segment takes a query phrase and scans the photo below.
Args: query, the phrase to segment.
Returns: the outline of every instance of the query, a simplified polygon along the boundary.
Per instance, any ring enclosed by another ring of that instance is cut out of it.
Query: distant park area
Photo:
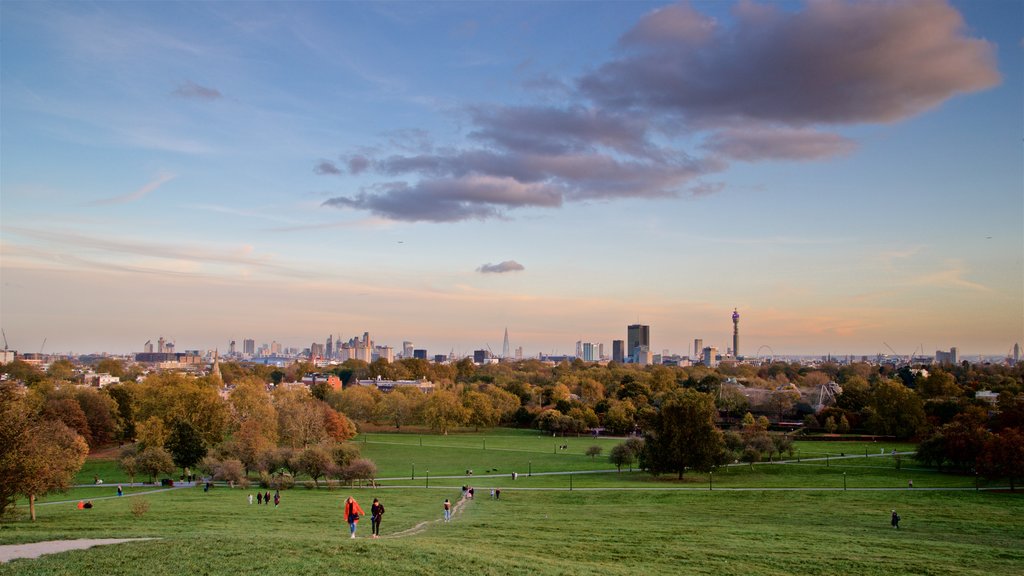
[[[428,574],[713,574],[717,575],[834,574],[1019,574],[1024,563],[1024,498],[974,475],[941,473],[912,459],[913,444],[891,442],[797,442],[781,462],[735,463],[704,473],[654,475],[611,465],[607,455],[624,438],[556,437],[533,430],[498,429],[476,434],[369,433],[350,439],[378,468],[375,488],[362,481],[353,486],[320,480],[317,489],[300,474],[291,488],[280,490],[280,505],[249,503],[249,495],[276,490],[256,486],[230,488],[226,483],[166,486],[132,484],[113,459],[88,458],[70,491],[39,498],[37,522],[17,518],[0,523],[0,546],[83,538],[154,538],[12,561],[0,565],[0,574]],[[353,496],[367,512],[352,540],[340,508],[347,496]],[[374,497],[386,505],[379,539],[370,539],[369,509]],[[441,523],[443,500],[457,504],[451,523]],[[896,530],[889,521],[892,509],[903,519]],[[463,499],[463,486],[474,488],[474,499]],[[92,501],[92,509],[79,509],[78,501]]]

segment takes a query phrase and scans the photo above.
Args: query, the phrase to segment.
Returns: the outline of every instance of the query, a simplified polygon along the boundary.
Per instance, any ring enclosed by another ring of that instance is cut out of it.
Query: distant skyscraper
[[[629,325],[627,329],[627,349],[633,361],[637,361],[636,351],[641,347],[649,349],[650,343],[649,331],[650,327],[647,325],[634,324],[636,325]]]
[[[254,339],[243,339],[243,354],[251,357],[255,355],[255,343]]]
[[[523,358],[523,350],[522,346],[520,346],[516,348],[515,352],[515,356],[516,360],[522,360]]]
[[[702,339],[694,339],[694,346],[693,359],[697,360],[701,359],[704,347],[703,348],[703,343]]]
[[[426,360],[427,358],[427,349],[413,349],[411,358],[421,359]]]
[[[734,308],[734,311],[732,315],[732,319],[734,327],[733,336],[732,354],[734,358],[739,358],[739,350],[738,345],[739,343],[738,326],[740,316],[739,315],[737,309]]]
[[[958,352],[956,347],[952,347],[948,352],[939,350],[936,351],[935,356],[935,364],[958,364]]]
[[[597,347],[594,343],[586,342],[582,346],[582,358],[584,361],[593,362],[599,359],[596,356]]]
[[[158,353],[165,353],[167,352],[165,339],[161,336],[158,340]]]
[[[623,340],[612,340],[612,360],[615,362],[621,363],[625,362],[625,344]]]
[[[403,341],[403,350],[402,354],[403,358],[413,358],[415,351],[413,342],[409,341]]]
[[[150,354],[154,351],[152,342],[149,340],[147,340],[144,346],[144,352],[148,354]]]
[[[1015,343],[1013,350],[1013,364],[1016,365],[1020,363],[1021,352],[1021,348],[1019,343]]]
[[[716,347],[705,347],[703,350],[703,354],[702,361],[704,365],[709,367],[713,367],[717,366],[717,361],[718,351]]]
[[[231,340],[229,344],[229,355],[231,356],[235,356],[237,352],[236,347],[236,342],[235,340]]]
[[[506,359],[510,357],[510,347],[508,331],[507,326],[505,329],[504,336],[502,352],[502,359]]]
[[[581,341],[577,341],[576,344],[576,352],[575,357],[578,358],[582,358],[583,356],[583,342]]]
[[[325,357],[329,359],[334,357],[334,351],[333,336],[329,335],[326,342],[324,353],[325,353]]]

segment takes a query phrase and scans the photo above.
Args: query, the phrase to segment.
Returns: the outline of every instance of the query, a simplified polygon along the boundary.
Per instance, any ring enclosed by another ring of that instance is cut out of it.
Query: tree
[[[11,382],[0,382],[0,516],[13,506],[18,494],[29,497],[30,517],[35,520],[35,499],[52,491],[65,490],[82,465],[88,452],[88,447],[84,439],[61,422],[39,419],[18,395]]]
[[[432,393],[425,403],[423,409],[424,421],[433,430],[446,435],[451,428],[461,425],[466,421],[469,412],[459,401],[453,392],[439,390]]]
[[[179,421],[174,423],[170,434],[164,446],[171,456],[174,463],[183,469],[195,466],[207,455],[207,449],[202,439],[191,423],[184,421]]]
[[[374,462],[368,459],[362,458],[358,458],[345,467],[343,475],[346,480],[351,483],[359,480],[368,481],[372,486],[376,487],[375,480],[377,473],[377,468]]]
[[[890,435],[900,438],[908,438],[913,436],[924,426],[926,419],[921,399],[917,394],[897,381],[883,380],[876,384],[871,396],[869,407],[870,412],[866,422],[867,427],[873,434]]]
[[[382,400],[382,394],[376,387],[362,386],[350,386],[337,394],[329,396],[329,400],[334,407],[349,417],[364,422],[373,420],[376,413],[378,405]]]
[[[845,414],[843,414],[838,422],[837,427],[838,432],[843,433],[848,433],[850,429],[850,424]]]
[[[212,471],[213,477],[218,480],[227,481],[232,488],[236,483],[247,484],[247,479],[243,469],[243,465],[241,461],[237,459],[228,459],[219,462]]]
[[[622,465],[631,465],[635,458],[633,451],[624,443],[613,446],[609,453],[609,461],[616,466],[618,471],[621,472]]]
[[[118,461],[119,467],[129,476],[131,484],[134,484],[135,476],[139,470],[137,456],[137,452],[134,446],[132,446],[122,451]]]
[[[1016,481],[1024,477],[1024,433],[1015,428],[1007,428],[991,436],[986,442],[983,450],[978,459],[978,472],[991,479],[1008,478],[1012,492],[1015,490]]]
[[[35,521],[35,501],[37,497],[55,491],[62,491],[67,489],[75,475],[81,468],[88,453],[88,446],[82,437],[61,423],[52,421],[41,421],[31,428],[29,438],[24,447],[25,466],[19,491],[29,497],[31,519]]]
[[[671,392],[654,419],[653,426],[645,432],[645,447],[642,464],[654,475],[664,472],[676,472],[681,480],[687,469],[708,471],[723,461],[724,445],[722,433],[714,424],[717,413],[712,395],[689,389]]]
[[[61,422],[73,430],[85,439],[87,443],[91,444],[92,436],[88,421],[83,411],[77,401],[72,398],[62,397],[52,397],[47,400],[42,413],[43,418]]]
[[[312,446],[304,449],[298,456],[298,465],[299,471],[303,472],[310,476],[314,481],[314,485],[318,487],[318,478],[330,474],[335,464],[330,453],[326,448],[319,446]]]
[[[586,449],[585,454],[592,456],[592,461],[599,455],[603,452],[603,447],[596,445],[592,445]]]
[[[479,391],[468,391],[463,394],[463,403],[468,417],[466,423],[478,431],[481,427],[490,428],[497,424],[499,415],[493,405],[489,396]]]
[[[120,434],[121,427],[117,404],[107,393],[90,388],[80,388],[75,392],[75,397],[88,423],[91,436],[88,440],[91,447],[103,446],[112,443]]]
[[[151,446],[144,449],[137,457],[137,465],[140,472],[146,473],[149,477],[150,482],[153,482],[154,478],[161,474],[169,474],[173,472],[175,468],[175,464],[171,456],[163,447]]]

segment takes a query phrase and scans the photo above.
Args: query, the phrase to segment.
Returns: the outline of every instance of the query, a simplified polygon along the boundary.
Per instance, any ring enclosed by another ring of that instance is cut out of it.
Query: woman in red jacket
[[[365,514],[355,499],[350,496],[346,500],[343,507],[344,514],[350,528],[351,538],[355,539],[355,535],[358,521],[360,516]]]

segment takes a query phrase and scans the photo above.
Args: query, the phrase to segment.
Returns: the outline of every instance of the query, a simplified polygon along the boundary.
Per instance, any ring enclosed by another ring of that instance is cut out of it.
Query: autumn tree
[[[151,483],[155,480],[153,479],[161,474],[169,474],[174,472],[175,465],[171,455],[164,448],[157,446],[150,446],[142,450],[136,458],[137,470],[148,475]]]
[[[336,409],[353,419],[364,422],[372,421],[382,400],[382,392],[375,387],[357,385],[348,387],[337,393],[328,395],[328,402]]]
[[[314,480],[314,485],[318,487],[318,478],[322,477],[331,473],[335,463],[330,452],[327,448],[320,446],[311,446],[302,450],[298,457],[297,468],[302,472],[310,476]]]
[[[1016,482],[1024,477],[1024,434],[1018,428],[1006,428],[990,436],[977,460],[979,473],[990,479],[996,479],[1007,478],[1010,484],[1011,491],[1015,490]]]
[[[89,448],[83,438],[61,422],[39,418],[20,400],[12,382],[0,382],[0,516],[13,506],[18,495],[28,496],[31,520],[35,520],[35,501],[37,497],[55,491],[65,490],[83,464]]]
[[[466,392],[462,396],[462,400],[467,416],[466,423],[478,431],[481,427],[490,428],[496,425],[498,420],[498,414],[493,405],[490,397],[482,392],[471,390]]]
[[[447,435],[449,430],[465,423],[469,416],[469,412],[462,404],[454,393],[446,390],[437,390],[432,393],[424,404],[423,411],[424,422],[434,431]]]
[[[591,456],[593,461],[598,454],[599,456],[603,451],[603,447],[596,445],[592,445],[586,449],[585,454]]]

